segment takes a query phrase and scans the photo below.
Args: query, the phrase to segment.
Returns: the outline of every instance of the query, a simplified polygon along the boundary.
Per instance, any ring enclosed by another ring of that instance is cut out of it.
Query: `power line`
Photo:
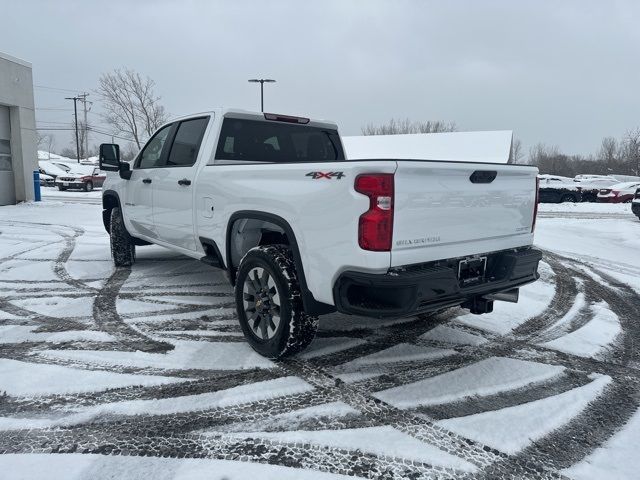
[[[116,138],[130,142],[134,142],[134,140],[130,138],[124,137],[114,134],[97,130],[93,127],[89,127],[89,131],[97,134],[106,136]],[[70,127],[66,128],[62,127],[48,127],[37,127],[36,130],[47,131],[74,131],[75,129]]]
[[[77,93],[80,90],[74,90],[61,88],[48,86],[42,85],[34,85],[34,89],[35,88],[50,90],[65,92]]]

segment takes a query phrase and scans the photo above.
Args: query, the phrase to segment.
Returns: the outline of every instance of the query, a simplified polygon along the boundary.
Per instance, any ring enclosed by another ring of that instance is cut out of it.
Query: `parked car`
[[[92,190],[96,187],[102,187],[106,177],[105,175],[101,173],[99,168],[79,165],[78,167],[70,169],[68,173],[56,177],[55,184],[61,192],[68,189],[82,189],[87,192]]]
[[[609,176],[583,175],[588,178],[580,179],[574,179],[580,189],[583,202],[596,202],[599,191],[621,182]]]
[[[373,317],[399,317],[459,305],[475,314],[492,312],[494,300],[517,301],[518,287],[537,280],[541,252],[532,247],[536,215],[536,167],[522,165],[420,160],[346,160],[335,123],[275,114],[222,109],[178,119],[159,128],[132,163],[121,162],[117,144],[100,145],[100,169],[110,171],[103,189],[103,221],[111,240],[111,251],[115,266],[132,266],[137,246],[155,243],[225,270],[235,290],[236,307],[241,327],[249,344],[264,357],[277,358],[297,353],[308,346],[316,333],[319,315],[335,312]]]
[[[59,176],[68,173],[68,166],[66,170],[62,168],[58,165],[49,161],[41,160],[38,162],[39,166],[39,171],[54,178],[54,180]]]
[[[597,199],[598,202],[619,203],[631,202],[634,197],[637,188],[640,187],[640,182],[624,182],[613,185],[609,188],[600,189]]]
[[[40,167],[39,172],[39,180],[40,186],[54,187],[55,178],[53,176],[46,174]]]
[[[638,188],[635,193],[634,198],[632,201],[632,211],[640,220],[640,188]]]
[[[559,176],[549,175],[539,175],[539,199],[540,203],[549,203],[580,202],[582,199],[580,188],[571,178]]]
[[[605,180],[610,180],[614,182],[615,183],[619,183],[619,180],[618,180],[614,177],[610,175],[590,174],[584,174],[580,175],[575,175],[574,180],[578,181],[582,181]]]

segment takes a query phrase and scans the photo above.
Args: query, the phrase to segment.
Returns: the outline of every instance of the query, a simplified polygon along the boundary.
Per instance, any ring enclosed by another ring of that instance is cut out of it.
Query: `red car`
[[[600,189],[597,198],[597,202],[622,203],[631,202],[634,197],[635,192],[638,187],[640,187],[640,182],[625,182],[616,184],[608,188]]]
[[[101,187],[107,177],[96,167],[94,167],[82,172],[75,171],[71,171],[56,178],[55,183],[59,190],[76,189],[82,189],[85,191],[91,191],[96,187]]]

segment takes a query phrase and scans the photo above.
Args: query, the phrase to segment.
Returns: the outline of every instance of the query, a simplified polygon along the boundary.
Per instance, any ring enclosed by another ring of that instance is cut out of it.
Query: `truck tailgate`
[[[391,265],[395,267],[531,245],[532,241],[532,225],[535,201],[537,167],[493,164],[416,161],[399,161],[395,176],[395,200]]]

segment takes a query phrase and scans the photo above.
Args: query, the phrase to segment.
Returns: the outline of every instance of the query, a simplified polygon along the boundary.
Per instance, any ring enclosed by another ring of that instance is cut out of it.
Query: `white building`
[[[21,201],[33,200],[34,196],[33,179],[33,171],[38,169],[37,157],[35,115],[32,72],[31,64],[0,52],[0,205],[14,204]]]

